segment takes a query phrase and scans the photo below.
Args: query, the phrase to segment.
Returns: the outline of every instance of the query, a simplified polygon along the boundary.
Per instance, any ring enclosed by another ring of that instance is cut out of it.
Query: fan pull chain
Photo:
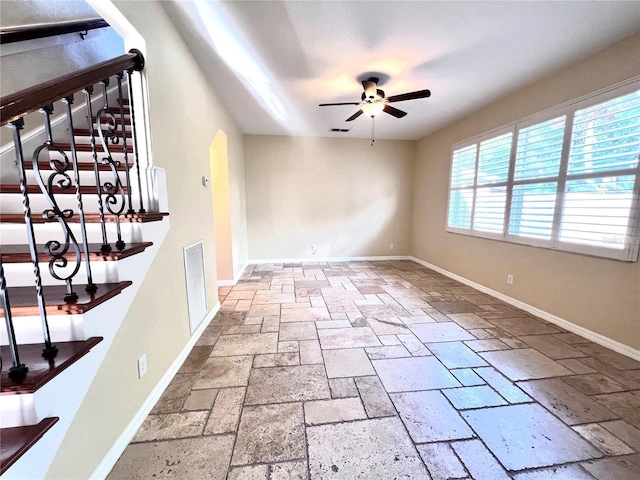
[[[376,117],[372,116],[372,127],[371,138],[371,142],[370,146],[373,146],[374,144],[375,138],[374,140],[375,130],[375,118]]]

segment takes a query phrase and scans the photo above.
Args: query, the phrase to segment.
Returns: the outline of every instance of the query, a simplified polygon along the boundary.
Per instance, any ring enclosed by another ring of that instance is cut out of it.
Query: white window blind
[[[629,237],[635,213],[634,187],[636,182],[640,147],[640,92],[635,92],[576,111],[574,117],[559,240],[565,242],[607,248],[621,251],[635,239]]]
[[[473,186],[475,181],[476,157],[476,145],[473,145],[454,152],[453,158],[452,181],[452,188]]]
[[[555,208],[557,182],[538,183],[514,185],[511,202],[511,209],[509,225],[509,235],[531,238],[551,239],[552,225]]]
[[[511,147],[512,133],[510,132],[484,141],[480,143],[478,163],[478,184],[506,183],[508,174]]]
[[[450,207],[449,212],[448,225],[454,228],[469,228],[471,224],[471,213],[472,209],[475,180],[477,145],[473,145],[454,151],[452,161],[451,188],[449,202]]]
[[[516,162],[514,180],[534,179],[558,176],[560,164],[565,124],[565,115],[550,120],[535,124],[525,128],[519,129],[518,136]]]
[[[543,239],[551,239],[564,134],[566,116],[561,116],[519,129],[517,141],[514,177],[508,231],[510,236]]]
[[[504,221],[506,198],[506,186],[508,175],[512,137],[512,131],[508,133],[480,142],[479,146],[478,159],[477,189],[474,203],[473,224],[473,230],[502,233]]]
[[[468,141],[459,148],[453,147],[447,231],[630,261],[635,260],[638,254],[639,207],[640,107],[640,80],[614,91],[609,91],[575,103],[569,104],[517,123],[494,134],[484,134],[472,143]]]
[[[560,235],[560,241],[603,247],[618,250],[624,249],[632,208],[634,175],[617,177],[608,177],[586,180],[575,180],[567,181],[565,193]]]
[[[600,172],[633,168],[638,167],[638,155],[640,144],[640,92],[634,92],[618,98],[576,111],[574,117],[569,158],[568,175],[574,175],[583,173]]]
[[[506,187],[479,187],[476,192],[473,227],[474,230],[489,232],[502,232],[503,228],[506,196]]]

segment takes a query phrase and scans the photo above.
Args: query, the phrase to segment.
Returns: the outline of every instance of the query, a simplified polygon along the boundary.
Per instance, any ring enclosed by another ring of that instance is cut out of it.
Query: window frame
[[[447,195],[447,208],[445,222],[445,232],[513,243],[517,244],[629,262],[637,261],[640,248],[640,160],[635,168],[617,169],[576,174],[567,173],[575,112],[640,90],[640,75],[628,80],[579,98],[534,114],[451,145],[450,170]],[[560,239],[565,193],[567,182],[579,178],[602,178],[635,174],[625,247],[621,250],[599,246],[567,242]],[[520,130],[548,121],[565,115],[565,121],[558,175],[553,177],[543,177],[520,180],[515,179],[515,172],[519,134]],[[549,183],[556,183],[555,201],[550,239],[510,234],[509,229],[512,211],[513,188],[519,185]],[[510,132],[512,136],[507,181],[478,185],[478,167],[481,143]],[[490,186],[500,186],[506,184],[506,194],[503,229],[501,233],[483,231],[474,229],[474,217],[478,189]],[[451,183],[453,171],[453,156],[456,151],[476,144],[476,157],[473,183],[471,187],[452,188]],[[472,201],[469,228],[451,227],[449,223],[452,190],[472,189]]]

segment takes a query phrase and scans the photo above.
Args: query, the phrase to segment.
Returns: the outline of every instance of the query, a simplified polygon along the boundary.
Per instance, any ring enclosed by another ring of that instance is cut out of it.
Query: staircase
[[[0,473],[3,478],[43,478],[169,228],[168,214],[158,209],[166,203],[163,170],[150,167],[148,161],[140,155],[137,126],[144,117],[134,107],[136,73],[145,63],[141,53],[133,50],[126,55],[2,98],[0,112],[2,128],[12,130],[13,146],[0,157],[0,295],[3,317],[0,335],[2,366],[0,377]],[[42,117],[40,125],[23,137],[25,122],[33,122],[34,115]]]

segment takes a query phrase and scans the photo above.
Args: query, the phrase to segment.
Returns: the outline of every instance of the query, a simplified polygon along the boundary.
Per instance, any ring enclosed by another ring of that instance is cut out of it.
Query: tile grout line
[[[362,377],[368,377],[372,375],[343,377],[351,379],[355,385],[359,401],[365,412],[367,418],[363,419],[346,420],[337,422],[330,422],[311,426],[330,425],[336,425],[363,422],[380,418],[398,418],[403,427],[403,431],[413,446],[414,451],[419,457],[429,472],[428,467],[416,447],[422,444],[441,444],[446,443],[448,447],[460,461],[464,468],[468,471],[467,467],[451,444],[457,442],[470,442],[475,440],[479,440],[481,445],[502,468],[511,475],[534,471],[542,471],[551,467],[575,466],[582,471],[587,472],[582,463],[593,461],[601,461],[598,459],[617,459],[635,455],[638,453],[632,453],[619,455],[602,453],[599,457],[556,464],[550,466],[546,465],[538,467],[534,467],[511,471],[507,469],[497,458],[495,453],[488,447],[484,440],[478,433],[471,424],[467,422],[462,413],[501,408],[518,405],[538,405],[542,410],[556,419],[566,428],[578,435],[586,444],[596,448],[596,452],[599,449],[589,440],[573,429],[573,427],[584,425],[599,425],[603,421],[593,421],[569,425],[561,418],[539,401],[535,397],[531,396],[531,401],[523,403],[519,402],[513,403],[508,401],[505,396],[489,383],[480,375],[485,384],[478,386],[486,386],[499,397],[504,398],[508,405],[500,406],[481,406],[469,408],[456,408],[452,401],[444,392],[446,390],[459,390],[465,388],[474,388],[474,386],[467,386],[454,375],[453,371],[459,369],[469,369],[477,375],[476,368],[463,366],[449,369],[439,355],[429,355],[434,358],[438,365],[455,378],[459,386],[448,388],[442,388],[430,390],[418,390],[419,392],[424,391],[437,391],[445,400],[455,413],[470,429],[474,436],[470,439],[463,439],[455,440],[417,443],[413,441],[395,403],[391,399],[395,415],[383,417],[370,417],[364,408],[364,403],[362,399],[362,391],[355,379]],[[434,342],[440,344],[459,343],[469,349],[475,355],[486,360],[483,355],[492,352],[511,351],[515,352],[530,349],[536,352],[549,361],[555,363],[559,363],[562,367],[571,372],[569,375],[558,375],[547,377],[527,377],[520,380],[512,380],[507,376],[494,364],[490,362],[488,366],[482,367],[492,369],[506,381],[508,385],[519,390],[521,389],[519,383],[533,382],[538,381],[546,381],[550,379],[558,379],[570,389],[575,389],[582,395],[588,398],[592,396],[634,392],[637,388],[630,387],[633,378],[629,378],[629,382],[625,386],[625,390],[616,390],[610,393],[602,392],[587,394],[568,383],[563,380],[566,378],[574,378],[587,377],[591,375],[600,375],[609,379],[616,384],[623,386],[617,382],[616,378],[611,376],[607,371],[602,371],[587,364],[584,366],[596,371],[592,372],[575,373],[577,372],[557,361],[566,360],[575,360],[581,363],[580,359],[591,359],[605,367],[610,368],[612,373],[621,372],[621,375],[626,373],[633,374],[638,373],[638,368],[631,367],[627,369],[623,369],[602,360],[600,356],[584,352],[580,348],[593,342],[579,343],[567,343],[568,347],[579,351],[585,355],[582,357],[571,357],[554,359],[546,353],[520,339],[520,337],[534,336],[542,338],[547,336],[550,338],[556,338],[556,335],[560,335],[568,333],[564,328],[551,327],[560,330],[554,333],[546,333],[538,334],[534,333],[515,335],[504,329],[491,320],[499,320],[515,318],[522,320],[518,317],[508,316],[509,312],[502,310],[502,317],[494,315],[501,315],[501,308],[489,307],[489,309],[485,309],[477,314],[481,319],[495,326],[489,330],[499,330],[495,333],[506,333],[509,337],[491,337],[501,342],[502,338],[511,339],[515,342],[523,342],[527,346],[519,346],[515,343],[516,346],[505,344],[509,348],[494,350],[475,351],[465,343],[475,340],[449,340],[442,342]],[[353,282],[361,279],[360,275],[370,275],[378,262],[358,262],[358,271],[349,268],[348,264],[343,262],[335,268],[330,267],[332,262],[322,262],[315,265],[307,265],[303,262],[300,267],[292,267],[291,271],[286,271],[286,266],[279,270],[272,269],[268,271],[265,264],[264,268],[256,271],[254,266],[247,278],[241,278],[238,283],[251,282],[255,281],[259,284],[265,277],[269,277],[269,290],[273,289],[273,282],[276,277],[275,273],[280,272],[293,279],[293,284],[283,283],[280,285],[280,292],[275,294],[285,294],[284,290],[285,286],[292,286],[293,292],[285,292],[293,294],[296,306],[299,298],[307,298],[307,302],[303,308],[316,308],[311,301],[312,295],[305,297],[299,297],[295,286],[297,280],[304,281],[323,281],[327,283],[329,288],[341,288],[345,294],[349,294],[349,292],[356,291],[364,297],[369,294],[363,294]],[[204,435],[204,430],[211,417],[215,403],[216,398],[214,398],[213,403],[206,416],[201,433],[195,437],[180,437],[180,439],[186,438],[213,437],[221,437],[232,434],[234,437],[228,464],[227,467],[227,474],[234,468],[244,467],[246,465],[241,465],[231,466],[239,434],[239,427],[245,414],[245,407],[257,407],[261,405],[301,404],[302,426],[303,439],[305,448],[305,457],[301,460],[306,460],[307,467],[306,472],[308,479],[311,475],[311,466],[309,444],[307,434],[307,427],[305,415],[305,408],[306,404],[314,400],[297,400],[277,402],[273,402],[264,404],[248,405],[247,401],[250,379],[254,371],[262,370],[272,368],[287,368],[287,366],[278,366],[256,367],[255,362],[258,354],[251,354],[250,374],[245,387],[239,415],[236,420],[235,429],[233,433],[225,433],[210,435]],[[377,266],[384,269],[382,276],[375,274],[383,283],[377,285],[401,287],[409,289],[414,288],[417,290],[425,291],[417,287],[414,282],[426,281],[430,280],[435,283],[434,279],[442,274],[420,274],[424,267],[418,267],[418,272],[413,272],[406,270],[397,269],[394,262],[383,262]],[[328,392],[328,401],[336,400],[339,398],[333,398],[324,355],[325,351],[348,350],[356,348],[347,346],[343,348],[335,349],[323,349],[320,340],[318,332],[326,329],[318,329],[318,325],[316,321],[308,322],[285,322],[290,324],[305,323],[311,323],[316,334],[316,339],[322,358],[322,364],[324,375],[324,385]],[[403,308],[406,312],[406,317],[414,317],[414,314],[418,308],[414,309],[403,307],[393,295],[389,297],[394,301],[391,303],[385,303],[385,297],[379,297],[388,294],[373,294],[378,300],[383,302],[383,305],[373,305],[381,307]],[[205,360],[192,383],[188,393],[182,401],[177,413],[190,413],[181,411],[185,403],[191,392],[204,389],[194,389],[193,386],[202,371],[207,360]],[[333,320],[330,310],[332,303],[336,304],[336,300],[327,302],[327,298],[323,290],[324,287],[318,287],[320,290],[320,294],[315,296],[321,297],[324,304],[321,308],[323,308],[330,314],[329,318]],[[333,282],[329,279],[338,277],[341,275],[332,275],[328,277],[323,269],[330,269],[336,272],[345,273],[345,277],[349,280],[340,282]],[[460,282],[450,283],[441,282],[441,285],[432,287],[436,292],[438,290],[448,292],[452,289],[460,288],[456,286]],[[542,323],[552,325],[543,320],[513,307],[507,305],[507,307],[516,312],[523,318],[529,318]],[[351,313],[357,311],[362,319],[366,322],[367,316],[361,309],[361,307],[367,307],[367,304],[358,305],[354,300],[348,300],[354,304],[354,309]],[[276,338],[276,351],[275,355],[286,354],[279,351],[280,337],[282,323],[280,319],[278,327]],[[472,335],[479,341],[486,340],[477,337],[469,332],[469,330],[476,330],[476,328],[466,328],[459,324],[453,318],[448,318],[445,322],[451,322]],[[246,466],[267,464],[267,480],[271,477],[271,465],[275,462],[256,462],[247,464]],[[429,348],[425,344],[412,330],[410,325],[421,325],[419,324],[409,324],[407,329],[413,337],[416,337],[421,346],[429,351]],[[293,340],[297,345],[297,350],[298,364],[294,368],[303,366],[300,353],[301,345],[301,340]],[[626,420],[626,416],[621,415],[616,412],[616,417],[620,420],[606,420],[609,421],[622,421],[627,425],[634,429],[634,425]],[[253,299],[257,290],[254,290],[254,296],[251,300],[240,299],[249,302],[249,306],[245,311],[243,303],[243,310],[236,311],[245,313],[245,319],[253,304]],[[374,376],[380,384],[385,393],[389,398],[389,394],[382,383],[377,371],[374,369]],[[351,325],[347,330],[359,327],[353,325],[353,320],[346,315],[350,312],[340,313],[345,316]],[[376,348],[389,348],[385,344],[380,341],[380,335],[373,331],[374,336],[382,346]],[[176,439],[163,439],[161,440],[151,440],[139,443],[168,442]],[[466,295],[472,295],[474,293],[458,294],[451,292],[452,298],[462,298]],[[279,315],[279,320],[287,309],[282,308],[282,303],[278,303]],[[215,340],[211,353],[222,337],[227,335],[223,335],[222,332]],[[373,361],[364,346],[361,351],[365,352],[366,357],[369,362]],[[207,359],[212,358],[225,358],[234,357],[238,355],[226,355],[224,356],[207,357]],[[624,444],[625,442],[612,432],[608,432],[615,438]],[[289,460],[274,463],[284,463],[299,461],[299,459],[290,459]],[[409,352],[412,359],[425,358],[429,357],[416,356]],[[261,332],[265,317],[261,317],[260,330],[257,334]],[[415,297],[420,298],[433,308],[430,302],[420,296]],[[232,313],[237,306],[237,302],[241,300],[235,300],[234,307],[230,309]],[[429,322],[426,324],[438,324],[443,322],[435,319],[435,322]],[[379,361],[390,360],[395,357],[378,359]],[[305,270],[320,270],[316,272],[305,272]],[[322,273],[324,280],[319,280],[318,277]],[[352,285],[354,290],[347,288],[346,285]],[[490,305],[505,305],[504,302]],[[440,313],[446,317],[455,313],[444,314]],[[225,388],[220,388],[215,397]],[[557,338],[557,340],[564,343],[563,339]],[[483,312],[489,318],[481,316]],[[398,395],[408,392],[397,392]],[[300,268],[300,272],[296,272],[296,268]],[[411,296],[398,298],[412,298]],[[292,312],[297,309],[288,309]],[[598,397],[592,400],[599,401]],[[634,452],[635,448],[629,447]],[[430,315],[426,311],[424,315]],[[355,396],[345,398],[357,398]],[[278,280],[278,283],[285,280]],[[233,291],[232,287],[229,292]],[[587,474],[592,475],[589,471]],[[452,302],[457,300],[449,300]]]

